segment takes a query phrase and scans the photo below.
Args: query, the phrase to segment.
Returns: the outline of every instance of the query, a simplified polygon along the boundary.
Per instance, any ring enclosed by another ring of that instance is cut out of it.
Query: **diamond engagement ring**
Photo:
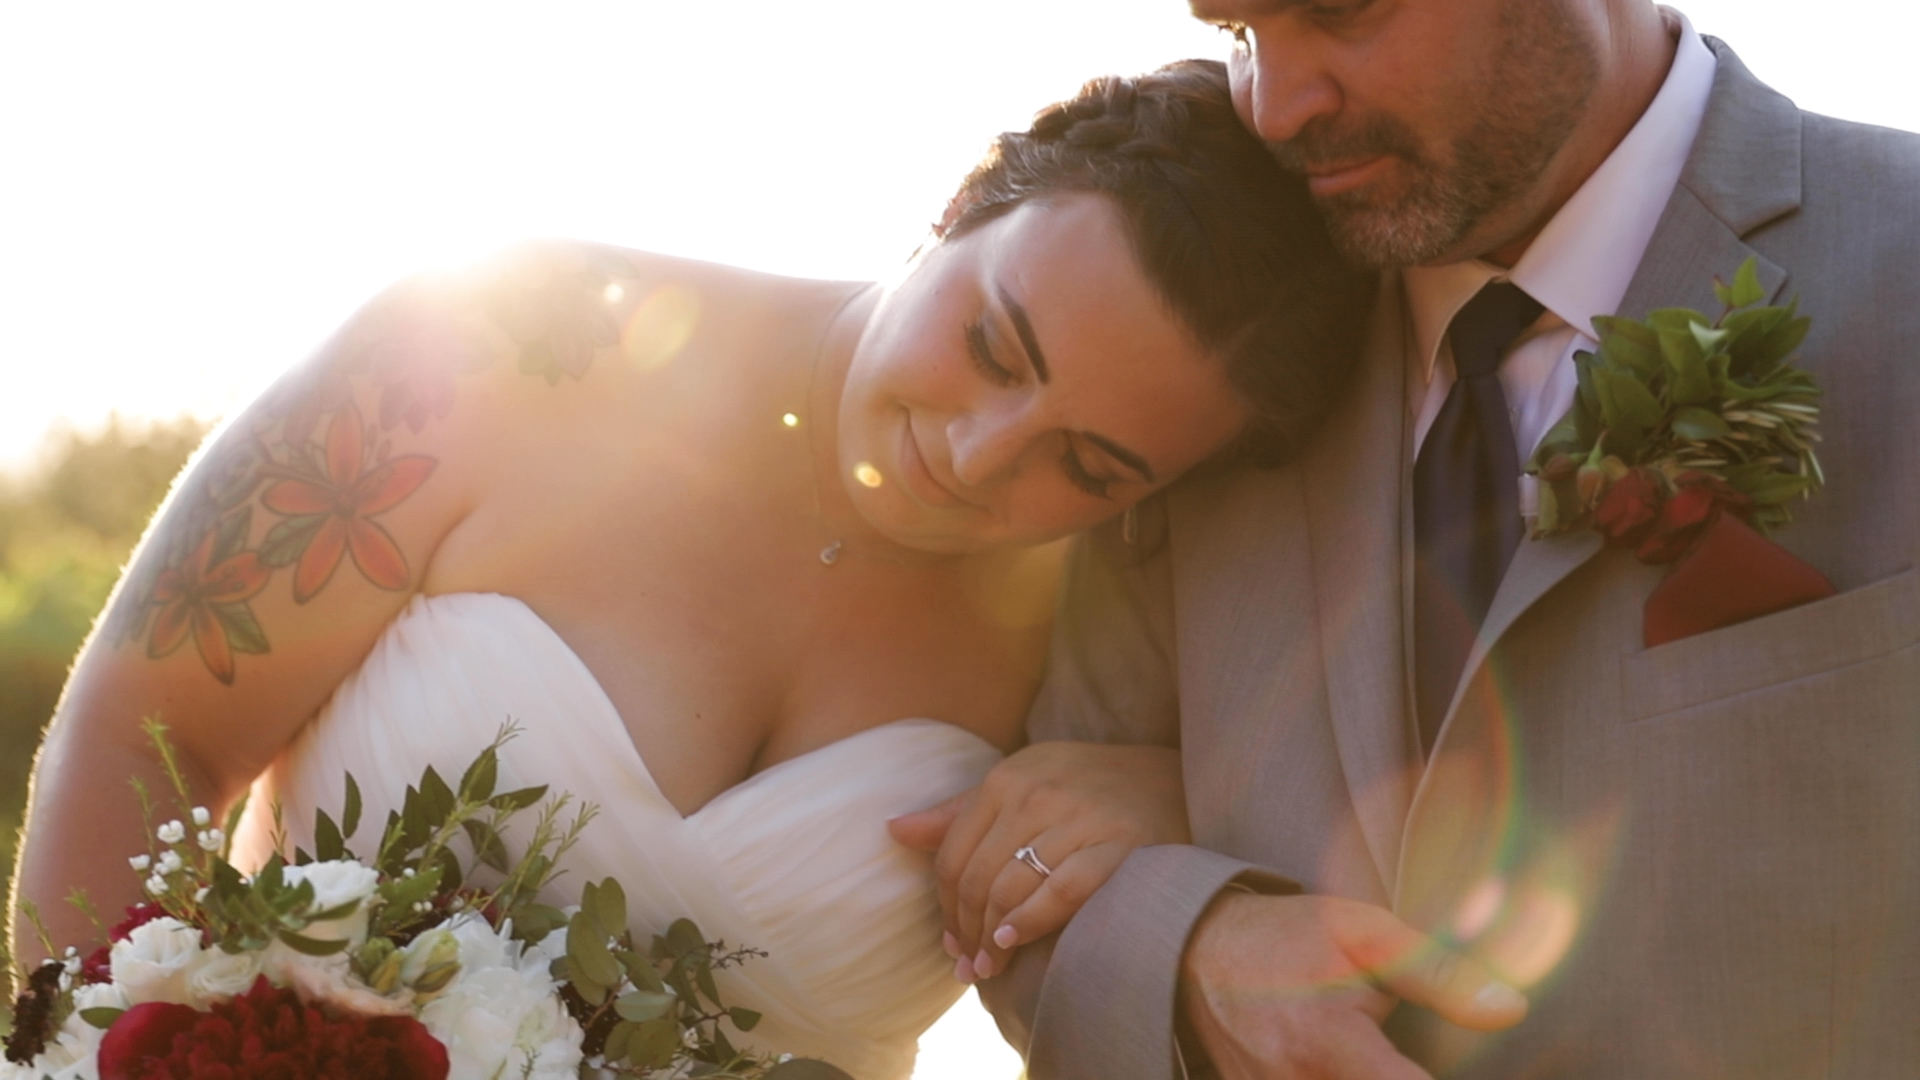
[[[1027,866],[1037,872],[1043,877],[1050,877],[1053,872],[1038,856],[1031,845],[1022,847],[1013,854],[1013,859]]]

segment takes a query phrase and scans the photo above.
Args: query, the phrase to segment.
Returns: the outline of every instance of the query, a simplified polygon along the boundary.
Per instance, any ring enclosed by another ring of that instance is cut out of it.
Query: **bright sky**
[[[558,1],[540,4],[365,2],[8,2],[0,3],[0,457],[0,467],[22,464],[52,422],[96,423],[113,409],[132,415],[221,414],[246,400],[385,282],[416,268],[461,260],[522,236],[578,236],[800,275],[881,277],[906,256],[989,138],[1098,72],[1138,70],[1185,55],[1225,55],[1225,38],[1187,18],[1181,0],[884,0]],[[1911,43],[1920,33],[1920,6],[1892,0],[1692,0],[1684,5],[1700,29],[1729,39],[1758,74],[1811,110],[1920,130],[1920,97],[1911,90]],[[933,1033],[921,1080],[1002,1080],[1018,1069],[974,1007]]]

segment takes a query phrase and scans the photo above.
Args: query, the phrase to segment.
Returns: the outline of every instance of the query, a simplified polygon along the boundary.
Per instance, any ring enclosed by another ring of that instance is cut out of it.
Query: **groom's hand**
[[[1353,901],[1317,896],[1271,897],[1230,891],[1216,901],[1195,929],[1182,963],[1182,1008],[1196,1038],[1226,1080],[1427,1080],[1428,1074],[1396,1051],[1379,1027],[1400,998],[1431,1009],[1454,1024],[1477,1030],[1500,1030],[1521,1021],[1528,1007],[1525,998],[1469,957],[1439,945],[1383,909]]]

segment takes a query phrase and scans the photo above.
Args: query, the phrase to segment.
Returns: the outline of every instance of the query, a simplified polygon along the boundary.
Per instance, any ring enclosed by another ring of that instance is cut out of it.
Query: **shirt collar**
[[[1676,56],[1661,90],[1628,135],[1550,221],[1510,272],[1479,259],[1438,266],[1408,268],[1403,276],[1425,379],[1430,382],[1441,342],[1453,317],[1488,281],[1505,277],[1524,289],[1555,316],[1591,340],[1593,316],[1614,314],[1622,301],[1681,174],[1706,110],[1718,61],[1683,14],[1665,9],[1678,25]]]

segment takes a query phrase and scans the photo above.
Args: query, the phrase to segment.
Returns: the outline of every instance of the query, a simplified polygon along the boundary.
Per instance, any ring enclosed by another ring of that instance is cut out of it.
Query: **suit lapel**
[[[1785,288],[1787,271],[1758,254],[1741,239],[1744,233],[1798,208],[1800,196],[1800,116],[1795,105],[1756,80],[1726,45],[1709,37],[1718,61],[1712,98],[1688,162],[1617,314],[1640,319],[1656,308],[1685,307],[1712,314],[1720,310],[1713,279],[1728,280],[1747,258],[1756,258],[1761,285],[1773,299]],[[1462,674],[1449,715],[1435,743],[1436,758],[1467,689],[1502,636],[1541,598],[1595,555],[1604,546],[1595,534],[1587,532],[1546,540],[1525,540],[1502,582]]]
[[[1788,281],[1786,270],[1756,253],[1742,237],[1800,207],[1801,114],[1789,100],[1757,81],[1723,42],[1707,39],[1718,61],[1712,98],[1685,170],[1617,314],[1639,319],[1658,307],[1689,307],[1708,313],[1720,309],[1712,288],[1715,275],[1727,279],[1748,257],[1756,258],[1760,281],[1770,297],[1778,298]],[[1598,553],[1603,545],[1596,535],[1584,533],[1547,540],[1525,540],[1501,585],[1469,659],[1429,761],[1440,761],[1451,743],[1469,751],[1484,744],[1485,726],[1495,720],[1468,702],[1493,700],[1470,692],[1502,637],[1541,599]],[[1447,800],[1434,794],[1436,769],[1423,772],[1406,823],[1410,837],[1425,806]],[[1404,891],[1407,873],[1404,837],[1395,882]],[[1408,895],[1397,890],[1397,904]]]
[[[1401,566],[1400,508],[1406,471],[1405,342],[1407,325],[1399,282],[1390,275],[1383,286],[1356,387],[1317,440],[1304,470],[1316,602],[1331,714],[1342,770],[1370,851],[1389,896],[1411,793],[1411,764],[1419,756],[1407,722],[1401,579],[1380,569]]]

